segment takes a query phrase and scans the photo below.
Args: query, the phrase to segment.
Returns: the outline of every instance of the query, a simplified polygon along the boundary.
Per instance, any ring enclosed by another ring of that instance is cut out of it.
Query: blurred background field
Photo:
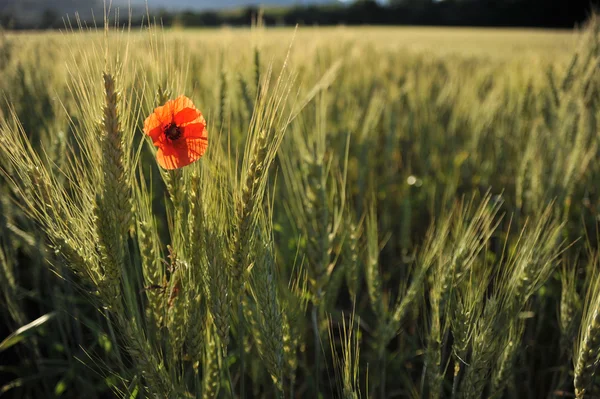
[[[513,58],[530,59],[547,57],[547,62],[562,58],[569,57],[578,45],[578,33],[568,30],[501,28],[420,27],[388,27],[382,26],[344,27],[300,27],[296,33],[299,46],[309,42],[317,42],[321,45],[339,40],[395,51],[432,52],[432,56],[455,55],[509,59]],[[194,44],[208,43],[217,40],[224,41],[229,44],[233,41],[249,42],[248,28],[230,27],[218,29],[188,29],[174,28],[166,30],[170,38],[176,38]],[[18,31],[4,33],[4,37],[25,38],[24,44],[62,38],[66,34],[59,32]],[[261,42],[267,45],[285,45],[293,35],[294,28],[270,28],[268,34],[261,37]]]
[[[300,28],[297,32],[298,43],[319,42],[353,42],[360,45],[384,49],[388,51],[431,52],[433,56],[457,55],[468,57],[511,59],[516,58],[528,60],[547,57],[547,61],[569,56],[577,45],[577,35],[573,31],[538,29],[428,27],[308,27]],[[242,27],[217,30],[197,30],[191,29],[175,30],[172,34],[186,40],[197,41],[220,39],[220,40],[243,40],[247,32]],[[269,30],[269,34],[262,39],[265,44],[288,42],[293,28],[274,28]]]
[[[576,30],[423,27],[337,27],[184,29],[176,27],[79,28],[76,22],[62,32],[2,31],[0,37],[0,172],[0,398],[376,397],[529,398],[596,397],[600,389],[595,373],[600,357],[600,282],[598,254],[599,187],[600,22],[594,16]],[[179,171],[160,170],[141,128],[152,109],[181,94],[189,96],[207,119],[210,146],[202,160]]]

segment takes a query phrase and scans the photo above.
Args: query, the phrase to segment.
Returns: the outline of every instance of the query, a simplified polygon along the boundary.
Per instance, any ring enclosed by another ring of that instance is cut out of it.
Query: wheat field
[[[71,20],[63,32],[0,34],[0,398],[516,398],[599,397],[600,383],[594,374],[600,361],[600,273],[598,225],[600,218],[600,106],[600,21],[594,16],[577,31],[349,27],[284,29],[262,27],[203,30],[162,29],[159,23],[130,26],[83,26]],[[182,95],[190,98],[206,120],[209,146],[201,159],[179,169],[165,170],[157,164],[157,149],[144,130],[144,121],[155,109]]]

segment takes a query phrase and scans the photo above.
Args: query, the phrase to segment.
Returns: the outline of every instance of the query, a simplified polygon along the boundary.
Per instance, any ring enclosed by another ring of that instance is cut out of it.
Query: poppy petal
[[[193,108],[185,108],[175,114],[174,121],[177,126],[180,126],[184,124],[192,122],[196,119],[197,119],[199,115],[201,115],[199,111],[197,109]]]
[[[187,108],[190,108],[195,109],[195,107],[192,101],[187,97],[183,95],[182,95],[177,98],[176,99],[171,101],[172,103],[172,110],[174,114],[177,114],[183,110]]]
[[[169,170],[176,169],[185,166],[182,161],[182,155],[186,156],[187,150],[186,150],[184,155],[173,146],[162,146],[158,148],[156,155],[158,164],[163,168]]]
[[[192,163],[199,159],[203,155],[206,150],[208,143],[206,139],[192,139],[190,140],[179,140],[171,145],[164,145],[159,148],[157,152],[157,161],[162,168],[166,169],[175,169],[183,167]]]
[[[174,101],[168,101],[165,105],[155,108],[154,113],[159,121],[164,125],[170,124],[173,120],[174,114]]]
[[[206,127],[204,123],[192,123],[194,124],[189,124],[183,127],[182,130],[183,137],[187,139],[194,139],[207,138]]]
[[[203,156],[208,146],[208,139],[205,137],[198,139],[187,139],[188,155],[193,162],[197,160]]]
[[[162,122],[154,112],[144,120],[144,133],[151,136],[154,141],[155,139],[151,133],[153,131],[157,128],[162,127]]]
[[[152,130],[147,133],[147,135],[151,137],[152,140],[154,145],[157,146],[163,141],[161,139],[164,135],[164,131],[161,125]]]

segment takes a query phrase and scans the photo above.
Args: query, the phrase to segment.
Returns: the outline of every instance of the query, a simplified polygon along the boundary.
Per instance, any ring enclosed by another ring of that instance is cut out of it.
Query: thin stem
[[[320,377],[320,339],[318,323],[318,311],[317,306],[313,305],[311,317],[312,319],[312,324],[314,336],[315,354],[315,398],[317,398],[319,393]]]
[[[227,375],[229,386],[230,394],[230,398],[235,398],[235,394],[234,385],[231,377],[231,373],[229,369],[229,367],[225,367],[225,370]]]
[[[284,399],[284,394],[283,389],[281,389],[277,388],[274,384],[273,388],[274,390],[274,397],[280,399]]]
[[[244,345],[245,325],[243,321],[243,301],[240,301],[238,307],[239,334],[239,348],[240,370],[240,398],[245,399],[245,361],[244,356],[245,352],[244,349]],[[244,290],[242,287],[242,293]]]
[[[386,389],[385,391],[386,385],[386,355],[385,346],[383,346],[380,353],[380,398],[382,399],[386,399]]]
[[[422,397],[426,397],[426,391],[425,393],[426,386],[425,386],[427,370],[428,366],[428,360],[426,359],[422,370],[420,386],[421,390],[421,395]]]
[[[455,367],[453,381],[451,396],[451,399],[455,399],[458,389],[459,380],[459,376],[461,369],[459,360],[455,362]]]

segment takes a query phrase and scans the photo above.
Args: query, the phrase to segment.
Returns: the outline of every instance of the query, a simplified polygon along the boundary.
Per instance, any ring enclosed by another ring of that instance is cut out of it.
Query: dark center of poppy
[[[176,140],[180,138],[182,133],[180,129],[175,123],[171,123],[171,124],[167,126],[164,130],[165,136],[170,140]]]

